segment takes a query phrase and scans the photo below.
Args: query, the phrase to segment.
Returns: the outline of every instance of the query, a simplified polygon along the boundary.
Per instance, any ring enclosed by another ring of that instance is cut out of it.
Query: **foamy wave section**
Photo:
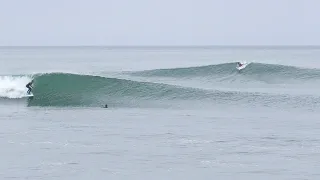
[[[27,88],[25,87],[27,83],[31,81],[32,78],[27,76],[0,76],[0,97],[11,98],[21,98],[26,96],[27,94]]]

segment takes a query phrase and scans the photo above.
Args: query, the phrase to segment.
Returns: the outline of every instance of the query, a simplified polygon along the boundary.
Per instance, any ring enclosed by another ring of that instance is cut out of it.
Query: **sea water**
[[[0,179],[171,179],[319,179],[320,145],[320,90],[320,48],[314,47],[1,47],[0,52],[0,152]],[[27,89],[25,85],[34,78],[33,98],[25,97]],[[243,61],[250,63],[246,68],[240,71],[236,69],[237,62]],[[109,108],[102,108],[106,103]]]

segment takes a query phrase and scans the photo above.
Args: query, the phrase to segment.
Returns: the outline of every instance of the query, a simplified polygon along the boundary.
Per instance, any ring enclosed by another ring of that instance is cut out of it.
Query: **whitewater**
[[[0,165],[0,179],[86,179],[90,178],[99,179],[195,179],[316,179],[320,177],[317,166],[320,152],[320,112],[320,48],[312,47],[130,47],[0,47],[0,129],[0,154],[4,157]],[[33,97],[26,97],[26,84],[34,79]],[[246,68],[240,71],[235,68],[239,61],[249,62]],[[107,103],[108,108],[102,108]]]

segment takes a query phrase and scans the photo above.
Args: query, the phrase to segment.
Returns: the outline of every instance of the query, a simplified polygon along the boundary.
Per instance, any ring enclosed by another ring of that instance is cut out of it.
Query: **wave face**
[[[205,77],[209,77],[213,79],[217,78],[230,77],[231,74],[235,78],[244,78],[248,81],[262,81],[268,83],[288,82],[289,81],[299,81],[320,80],[320,69],[308,69],[289,66],[268,64],[254,63],[248,64],[246,68],[240,71],[236,70],[236,63],[224,63],[226,64],[211,65],[205,66],[184,68],[162,69],[151,70],[129,73],[134,76],[155,77],[167,77],[182,78]]]
[[[136,105],[143,101],[152,100],[156,101],[158,100],[181,99],[191,99],[197,97],[203,98],[199,90],[195,90],[186,88],[181,88],[163,84],[140,82],[121,79],[87,75],[83,75],[60,73],[53,73],[49,74],[36,75],[35,79],[34,90],[33,89],[34,98],[28,102],[30,106],[101,106],[107,103],[116,104],[122,106]]]
[[[32,78],[34,81],[33,98],[28,98],[27,105],[45,107],[49,106],[62,107],[66,106],[77,107],[101,107],[106,103],[111,107],[153,107],[160,106],[170,107],[178,105],[190,107],[190,106],[231,105],[240,106],[247,105],[251,107],[258,106],[280,107],[289,106],[294,108],[299,107],[314,109],[316,107],[320,107],[320,98],[313,95],[296,95],[263,93],[255,91],[251,92],[233,90],[207,90],[192,86],[184,87],[162,83],[148,82],[98,76],[66,73],[49,73],[45,74],[12,76],[0,76],[0,101],[4,102],[13,98],[18,99],[25,98],[27,89],[25,86]],[[253,63],[248,65],[244,71],[238,72],[235,68],[235,63],[198,67],[169,69],[165,70],[156,70],[136,72],[132,72],[132,74],[142,76],[168,76],[182,78],[197,76],[218,76],[222,77],[226,74],[235,73],[234,78],[241,76],[248,79],[254,79],[251,77],[273,79],[273,77],[303,80],[304,79],[310,80],[319,79],[320,75],[320,71],[316,69],[301,69],[293,67],[261,64]]]

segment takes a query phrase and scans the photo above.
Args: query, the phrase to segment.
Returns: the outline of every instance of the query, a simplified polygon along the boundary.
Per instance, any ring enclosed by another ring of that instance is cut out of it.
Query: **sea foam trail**
[[[32,77],[30,76],[0,76],[0,97],[5,98],[21,98],[26,96],[27,95],[27,91],[26,84],[31,81]]]

